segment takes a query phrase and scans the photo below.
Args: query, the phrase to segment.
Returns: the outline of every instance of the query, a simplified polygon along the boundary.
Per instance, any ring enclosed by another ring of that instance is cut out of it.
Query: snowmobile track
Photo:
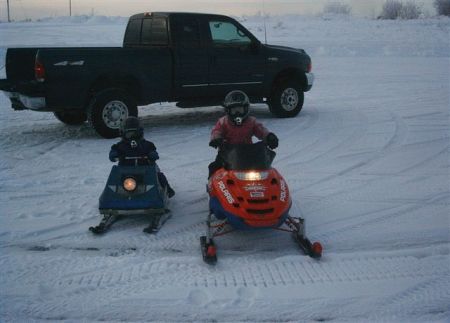
[[[240,266],[236,266],[235,261],[222,260],[215,269],[204,265],[199,257],[195,258],[186,256],[172,260],[168,257],[152,260],[133,257],[131,254],[132,263],[122,257],[120,261],[96,268],[77,268],[65,269],[65,275],[41,280],[48,283],[40,283],[35,287],[53,292],[50,297],[25,306],[22,310],[30,313],[31,317],[38,318],[61,315],[68,311],[76,312],[77,306],[83,308],[93,307],[92,297],[98,300],[95,306],[101,306],[111,301],[131,298],[149,291],[170,288],[190,289],[194,287],[202,289],[207,288],[293,288],[318,284],[353,283],[359,284],[374,281],[387,286],[392,282],[402,279],[421,281],[437,279],[443,275],[449,275],[449,271],[446,267],[446,259],[439,260],[441,266],[436,266],[436,261],[432,264],[412,256],[399,256],[361,257],[350,259],[334,257],[333,262],[318,262],[302,256],[283,257],[279,259],[254,261],[240,260]],[[48,270],[44,264],[33,275],[43,278]],[[406,296],[399,295],[395,302],[401,303],[401,298]],[[53,261],[49,266],[56,266]],[[109,272],[108,268],[115,268]],[[414,289],[410,293],[417,293]]]

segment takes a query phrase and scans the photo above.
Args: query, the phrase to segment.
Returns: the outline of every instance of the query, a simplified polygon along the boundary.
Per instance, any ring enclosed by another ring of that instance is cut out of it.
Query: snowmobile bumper
[[[138,214],[159,213],[167,208],[167,198],[166,194],[159,184],[156,173],[157,171],[155,166],[118,166],[114,165],[112,169],[105,188],[99,199],[99,212],[104,214],[113,212],[123,214]],[[124,188],[123,183],[125,179],[132,179],[136,181],[136,187],[133,191],[128,191]]]
[[[100,213],[106,215],[106,214],[121,215],[156,215],[163,214],[167,211],[166,210],[165,208],[154,209],[156,208],[148,208],[144,209],[132,209],[134,210],[126,209],[99,209]]]
[[[253,220],[249,219],[250,223],[247,223],[242,217],[232,213],[228,212],[220,203],[217,198],[211,196],[210,201],[210,209],[214,215],[217,219],[222,220],[227,219],[228,223],[234,228],[241,230],[257,230],[266,229],[277,228],[283,224],[288,216],[290,207],[279,217],[270,220],[264,221],[264,216],[258,215],[259,221],[254,219]]]

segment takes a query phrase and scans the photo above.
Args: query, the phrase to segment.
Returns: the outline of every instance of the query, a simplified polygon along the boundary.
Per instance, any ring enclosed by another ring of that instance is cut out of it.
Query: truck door
[[[209,48],[210,58],[209,78],[210,90],[215,96],[225,96],[229,91],[237,89],[243,90],[249,95],[257,95],[261,93],[264,79],[265,63],[262,50],[259,41],[255,38],[244,28],[234,21],[223,19],[220,17],[213,17],[207,21],[210,37],[210,44]]]
[[[199,22],[196,17],[182,16],[178,16],[174,15],[171,19],[171,31],[174,48],[174,80],[176,97],[183,98],[195,98],[205,96],[208,86],[208,79],[209,59],[205,44],[201,36],[201,32]]]

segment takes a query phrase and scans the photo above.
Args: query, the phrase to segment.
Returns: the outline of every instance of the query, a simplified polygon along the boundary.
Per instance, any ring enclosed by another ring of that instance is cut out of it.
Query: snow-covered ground
[[[286,178],[295,202],[295,213],[306,218],[307,230],[311,240],[320,240],[324,246],[324,256],[319,262],[302,255],[289,236],[282,232],[234,233],[217,240],[219,261],[215,267],[208,266],[201,260],[198,237],[204,233],[208,207],[205,189],[207,166],[216,153],[208,145],[209,130],[223,111],[218,107],[183,110],[166,103],[142,107],[140,112],[145,128],[145,135],[157,145],[161,157],[159,163],[177,192],[171,204],[173,216],[155,237],[143,234],[146,219],[138,218],[118,222],[106,236],[95,237],[86,229],[99,221],[98,200],[111,166],[106,154],[115,140],[99,139],[88,126],[68,127],[57,121],[52,114],[12,110],[5,96],[0,94],[0,321],[191,321],[335,321],[446,322],[450,320],[450,128],[449,116],[450,70],[450,18],[407,21],[379,21],[351,18],[272,17],[267,22],[268,42],[303,48],[312,56],[316,82],[300,115],[292,119],[274,119],[264,105],[254,106],[251,112],[281,139],[274,165]],[[120,46],[126,19],[101,17],[54,18],[40,23],[0,24],[0,68],[3,64],[6,48],[17,46]],[[260,18],[246,18],[240,20],[263,40],[264,32]]]

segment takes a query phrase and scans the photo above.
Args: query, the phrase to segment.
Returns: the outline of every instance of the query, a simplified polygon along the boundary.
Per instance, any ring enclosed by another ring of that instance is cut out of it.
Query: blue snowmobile
[[[129,166],[113,165],[105,187],[99,199],[99,210],[103,217],[99,225],[88,229],[96,234],[102,234],[106,232],[114,222],[118,220],[121,216],[140,215],[148,215],[151,220],[149,226],[143,230],[147,233],[156,233],[162,225],[171,215],[170,211],[167,207],[169,198],[167,190],[167,186],[162,186],[158,177],[158,167],[155,163],[148,160],[148,165],[139,165],[137,161],[148,157],[126,157],[127,160],[134,160],[135,166]]]

